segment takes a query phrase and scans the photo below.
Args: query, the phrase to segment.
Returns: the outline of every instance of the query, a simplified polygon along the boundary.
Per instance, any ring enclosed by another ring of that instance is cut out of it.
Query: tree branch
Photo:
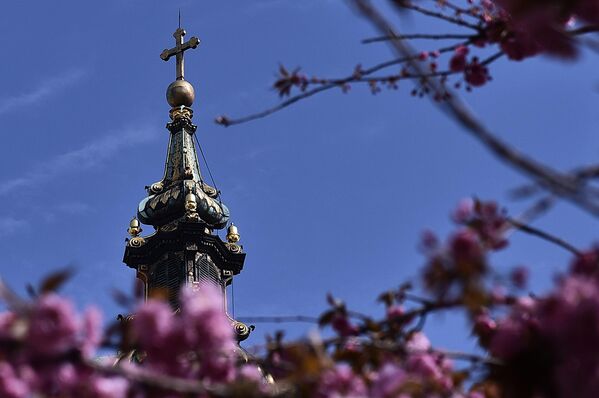
[[[394,4],[401,8],[411,9],[424,15],[430,16],[439,19],[461,26],[469,28],[479,32],[481,31],[481,26],[470,23],[463,20],[459,18],[446,15],[440,12],[429,10],[419,6],[413,3],[407,2],[394,2]]]
[[[525,224],[515,219],[507,218],[507,221],[513,226],[519,230],[526,233],[531,235],[536,236],[542,239],[555,244],[567,250],[577,256],[580,256],[582,253],[575,247],[569,243],[564,240],[560,238],[550,234],[544,231]]]
[[[242,117],[234,119],[229,118],[223,115],[216,117],[215,122],[226,127],[247,122],[266,117],[288,107],[297,102],[310,97],[318,93],[337,87],[352,83],[364,76],[368,76],[385,68],[404,63],[413,60],[419,59],[419,55],[412,55],[408,57],[401,57],[375,65],[367,69],[361,71],[359,77],[354,73],[344,78],[331,80],[321,86],[312,89],[291,97],[284,101],[268,109]],[[453,51],[458,47],[469,43],[469,41],[465,41],[436,50],[441,54]]]
[[[437,105],[483,144],[497,157],[536,181],[549,191],[557,195],[567,199],[594,215],[599,217],[599,204],[589,201],[582,186],[568,175],[564,175],[532,159],[508,145],[492,134],[471,112],[455,93],[448,88],[442,86],[436,78],[423,78],[424,82],[435,94],[446,92],[450,95],[446,101],[438,102]],[[353,3],[368,21],[369,20],[382,35],[396,38],[389,42],[397,55],[408,58],[412,57],[413,51],[405,42],[398,38],[399,33],[395,31],[382,15],[366,0],[354,0]],[[412,59],[406,63],[419,74],[424,74],[423,67]]]
[[[400,39],[404,39],[408,40],[417,39],[442,40],[449,39],[465,39],[472,40],[479,36],[478,35],[458,34],[404,34],[399,37]],[[377,42],[388,41],[392,39],[387,36],[379,36],[361,40],[363,44],[367,44]]]
[[[398,35],[397,39],[406,40],[424,39],[433,40],[460,39],[467,39],[474,40],[481,36],[478,34],[421,34],[417,33],[415,34],[406,34]],[[595,25],[590,25],[567,31],[567,33],[573,36],[584,35],[582,34],[599,32],[599,26]],[[376,36],[378,37],[367,38],[362,40],[363,45],[364,44],[394,40],[389,36]]]

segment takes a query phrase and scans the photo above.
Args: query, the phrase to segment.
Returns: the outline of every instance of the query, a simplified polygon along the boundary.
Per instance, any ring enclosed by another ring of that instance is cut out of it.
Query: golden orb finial
[[[176,80],[170,84],[167,89],[166,94],[167,101],[172,108],[176,108],[182,106],[189,107],[193,104],[195,97],[195,92],[193,87],[190,83],[185,80]]]

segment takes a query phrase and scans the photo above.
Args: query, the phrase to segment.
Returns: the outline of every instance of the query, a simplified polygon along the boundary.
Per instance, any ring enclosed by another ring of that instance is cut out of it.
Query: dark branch
[[[599,25],[587,25],[589,26],[585,26],[569,31],[568,33],[572,35],[580,35],[588,33],[599,32]]]
[[[361,71],[359,77],[354,73],[344,78],[328,80],[320,86],[291,97],[284,101],[274,106],[263,111],[235,119],[231,119],[225,116],[220,116],[215,119],[216,123],[226,127],[247,122],[266,117],[288,107],[297,102],[310,97],[318,93],[337,87],[341,87],[347,84],[352,83],[361,78],[372,74],[386,68],[413,60],[419,59],[419,55],[412,55],[408,57],[401,57],[381,63]],[[454,51],[457,47],[468,44],[469,40],[449,46],[437,50],[440,54]]]
[[[457,34],[405,34],[398,37],[401,39],[405,39],[409,40],[416,39],[442,40],[449,39],[467,39],[471,40],[475,39],[479,35]],[[361,41],[365,44],[377,42],[388,41],[392,39],[387,36],[380,36],[378,37],[368,38]]]
[[[477,34],[421,34],[418,33],[414,34],[408,34],[398,35],[397,39],[408,40],[424,39],[431,40],[461,39],[474,40],[481,36]],[[588,33],[599,32],[599,26],[594,25],[590,25],[568,31],[569,34],[575,36],[582,35]],[[389,36],[379,36],[378,37],[368,38],[361,41],[364,44],[389,41],[393,39]],[[465,13],[465,9],[460,11]]]
[[[581,252],[575,247],[569,243],[564,240],[560,238],[550,234],[542,230],[532,227],[514,219],[508,218],[507,221],[516,228],[521,231],[531,235],[536,236],[542,239],[555,244],[567,250],[577,256],[581,256]]]
[[[422,14],[446,21],[454,24],[472,29],[478,32],[481,30],[481,26],[470,23],[463,20],[457,17],[449,16],[440,12],[429,10],[409,2],[395,2],[394,4],[401,8],[411,9]]]

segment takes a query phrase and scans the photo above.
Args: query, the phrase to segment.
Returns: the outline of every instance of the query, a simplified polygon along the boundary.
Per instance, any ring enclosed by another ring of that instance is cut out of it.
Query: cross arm
[[[160,58],[164,60],[164,61],[168,61],[171,57],[183,52],[189,49],[195,49],[200,43],[200,41],[196,36],[192,37],[186,42],[178,46],[171,49],[166,49],[160,54]]]

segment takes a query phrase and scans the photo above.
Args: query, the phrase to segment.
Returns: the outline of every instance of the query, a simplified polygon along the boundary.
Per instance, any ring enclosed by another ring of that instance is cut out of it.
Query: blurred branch
[[[599,32],[599,25],[586,25],[588,26],[583,26],[579,28],[568,31],[571,35],[580,35],[588,33]]]
[[[557,199],[553,196],[549,195],[538,200],[530,207],[521,214],[517,219],[521,222],[525,223],[529,223],[540,216],[548,211],[555,203]]]
[[[128,369],[122,366],[104,365],[92,360],[85,361],[86,366],[102,374],[120,376],[142,385],[159,389],[170,392],[175,392],[183,394],[197,394],[213,396],[226,396],[224,387],[216,385],[208,387],[197,381],[169,376],[162,373],[149,372],[138,368],[134,369]]]
[[[549,233],[521,222],[515,219],[509,218],[506,220],[513,226],[519,230],[526,233],[531,235],[536,236],[542,239],[555,244],[567,250],[577,256],[580,256],[582,253],[575,247],[569,243],[564,240]]]
[[[562,174],[532,159],[508,145],[495,136],[480,122],[455,93],[445,87],[435,78],[423,78],[423,83],[430,87],[433,94],[444,92],[449,94],[446,101],[438,102],[438,106],[482,143],[497,157],[536,181],[549,191],[559,196],[567,199],[594,215],[599,217],[599,204],[588,199],[587,194],[579,182],[567,175]],[[398,56],[410,59],[407,63],[418,74],[424,74],[422,66],[413,60],[413,51],[405,42],[398,38],[399,34],[395,30],[368,0],[354,0],[353,3],[365,18],[371,22],[381,35],[396,38],[389,42]]]
[[[434,40],[459,39],[467,39],[474,40],[480,36],[480,34],[404,34],[396,36],[396,39],[407,40],[423,39]],[[599,32],[599,26],[593,25],[589,25],[568,31],[569,35],[576,36],[590,33]],[[393,40],[395,38],[388,36],[379,36],[370,38],[362,40],[362,43],[367,44],[377,42],[381,42]],[[466,10],[462,10],[463,13]]]
[[[593,179],[599,177],[599,165],[594,164],[591,165],[580,167],[574,169],[568,174],[580,184],[585,183],[585,180]],[[542,187],[537,184],[527,184],[515,188],[511,190],[511,196],[512,196],[518,199],[524,199],[531,196],[536,194],[542,191]]]

